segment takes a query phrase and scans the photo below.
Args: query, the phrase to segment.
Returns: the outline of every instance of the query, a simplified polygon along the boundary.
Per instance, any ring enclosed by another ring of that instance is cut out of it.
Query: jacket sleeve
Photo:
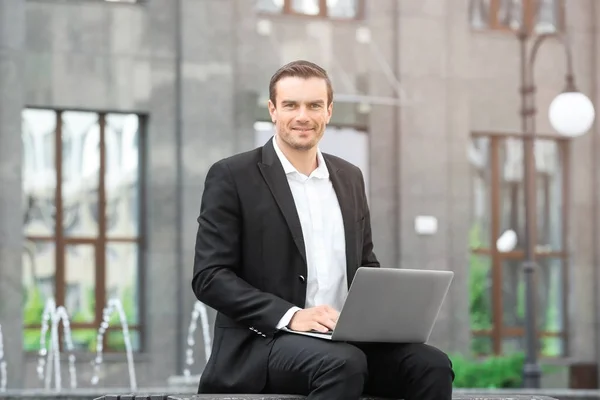
[[[363,240],[363,247],[362,252],[361,267],[380,267],[380,264],[373,250],[374,246],[372,241],[372,237],[370,215],[369,205],[368,205],[364,180],[363,173],[359,170],[360,186],[361,188],[363,213],[364,217]]]
[[[294,305],[272,294],[261,291],[248,283],[239,276],[244,260],[241,259],[241,244],[243,222],[239,198],[233,177],[226,162],[220,161],[213,165],[208,172],[202,197],[195,248],[194,266],[192,287],[197,299],[239,323],[249,327],[254,327],[265,332],[273,332],[282,316]],[[246,270],[258,270],[259,266],[245,266]]]

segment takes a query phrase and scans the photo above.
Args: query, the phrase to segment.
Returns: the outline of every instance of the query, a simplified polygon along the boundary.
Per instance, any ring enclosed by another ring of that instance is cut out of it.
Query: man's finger
[[[335,328],[336,323],[337,322],[326,316],[325,317],[317,318],[316,322],[332,330]]]
[[[320,332],[324,333],[329,332],[327,331],[331,329],[322,324],[317,322],[317,323],[314,324],[312,329],[317,331]]]

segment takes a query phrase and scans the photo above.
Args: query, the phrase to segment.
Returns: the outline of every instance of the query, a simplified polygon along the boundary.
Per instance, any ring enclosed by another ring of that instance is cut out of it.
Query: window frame
[[[346,18],[340,17],[332,17],[327,14],[327,0],[318,0],[319,4],[319,13],[314,15],[304,13],[295,11],[292,6],[293,0],[283,0],[283,5],[280,11],[271,12],[258,9],[257,12],[260,16],[271,17],[294,17],[314,19],[324,19],[332,21],[341,22],[361,21],[365,19],[365,0],[357,0],[356,15],[353,17]]]
[[[479,32],[492,32],[509,33],[513,34],[519,31],[499,23],[500,2],[503,0],[490,0],[488,23],[488,27],[478,28],[473,27],[471,20],[472,16],[471,14],[477,1],[483,0],[470,0],[469,15],[469,23],[472,31]],[[535,8],[537,0],[522,0],[523,23],[527,34],[535,34]],[[557,8],[558,16],[557,20],[556,33],[565,32],[566,22],[566,14],[565,0],[557,0],[558,4]]]
[[[102,321],[103,310],[107,304],[106,274],[108,269],[106,262],[106,248],[112,243],[137,243],[138,254],[136,277],[139,283],[139,290],[137,298],[138,324],[128,324],[129,333],[139,333],[139,348],[136,352],[142,354],[145,350],[145,338],[143,327],[145,323],[145,313],[144,300],[145,296],[144,279],[144,261],[146,230],[146,169],[145,135],[147,124],[147,118],[145,114],[137,112],[81,109],[77,108],[59,108],[32,106],[26,106],[25,109],[50,111],[55,114],[54,143],[54,162],[56,181],[54,196],[56,212],[54,232],[48,235],[24,235],[25,240],[32,243],[45,242],[53,243],[55,248],[54,261],[54,299],[57,306],[65,304],[67,291],[66,272],[66,252],[69,245],[89,245],[94,247],[95,255],[94,275],[95,279],[95,302],[93,322],[77,322],[69,321],[71,331],[86,329],[98,330]],[[63,197],[62,192],[63,164],[62,116],[64,112],[78,112],[95,113],[98,119],[99,139],[98,198],[98,231],[96,235],[88,237],[66,237],[63,228]],[[116,114],[135,114],[138,119],[138,191],[139,223],[137,236],[115,236],[107,237],[106,192],[107,149],[106,144],[106,116]],[[126,350],[116,350],[108,345],[108,337],[110,332],[122,330],[119,324],[107,328],[103,341],[103,353],[120,353]],[[64,350],[64,332],[63,325],[59,323],[59,349]],[[23,332],[28,329],[41,329],[41,322],[33,324],[23,324]],[[72,319],[72,310],[66,309]],[[90,353],[86,351],[79,351],[83,353]]]
[[[503,284],[503,262],[507,260],[524,260],[525,254],[523,248],[502,253],[493,245],[501,233],[501,216],[502,212],[501,189],[502,178],[501,173],[500,151],[504,140],[511,138],[523,139],[521,133],[503,133],[475,131],[471,133],[471,139],[484,138],[489,139],[488,155],[490,162],[488,168],[490,178],[487,202],[488,215],[490,226],[486,234],[490,237],[488,244],[477,247],[469,247],[469,255],[489,257],[491,274],[491,329],[474,330],[470,327],[472,338],[491,338],[492,349],[489,354],[476,354],[483,357],[503,355],[503,340],[509,338],[524,338],[525,332],[524,327],[513,327],[504,325]],[[561,306],[565,313],[562,319],[562,329],[559,333],[537,329],[537,340],[550,337],[560,337],[563,341],[562,346],[563,350],[561,354],[555,357],[542,356],[541,352],[539,357],[554,359],[566,358],[569,354],[569,319],[567,313],[568,305],[570,258],[568,248],[568,236],[570,199],[568,189],[571,180],[570,175],[571,160],[570,153],[570,142],[568,138],[552,134],[536,134],[536,139],[543,139],[555,141],[558,149],[558,156],[562,159],[561,216],[562,235],[560,251],[553,251],[535,250],[534,256],[538,259],[558,259],[562,260]],[[533,289],[538,293],[537,281]],[[536,228],[534,242],[538,241]],[[537,316],[540,311],[536,309]],[[536,214],[537,209],[532,211]]]

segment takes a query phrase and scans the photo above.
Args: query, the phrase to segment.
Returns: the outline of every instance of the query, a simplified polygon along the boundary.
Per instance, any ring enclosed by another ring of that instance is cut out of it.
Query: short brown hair
[[[298,60],[289,63],[283,66],[275,72],[270,81],[269,88],[269,97],[272,103],[276,106],[276,85],[279,80],[286,77],[298,77],[306,79],[313,78],[320,78],[325,80],[327,87],[328,105],[332,103],[333,99],[333,91],[331,82],[325,69],[311,62],[303,60]]]

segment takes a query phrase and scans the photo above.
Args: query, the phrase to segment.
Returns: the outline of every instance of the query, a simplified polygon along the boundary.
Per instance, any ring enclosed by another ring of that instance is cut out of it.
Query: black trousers
[[[268,375],[265,393],[294,394],[303,395],[312,400],[357,400],[361,395],[408,400],[451,400],[454,375],[451,363],[446,354],[434,347],[424,344],[353,343],[335,342],[288,333],[277,334],[269,359]]]

